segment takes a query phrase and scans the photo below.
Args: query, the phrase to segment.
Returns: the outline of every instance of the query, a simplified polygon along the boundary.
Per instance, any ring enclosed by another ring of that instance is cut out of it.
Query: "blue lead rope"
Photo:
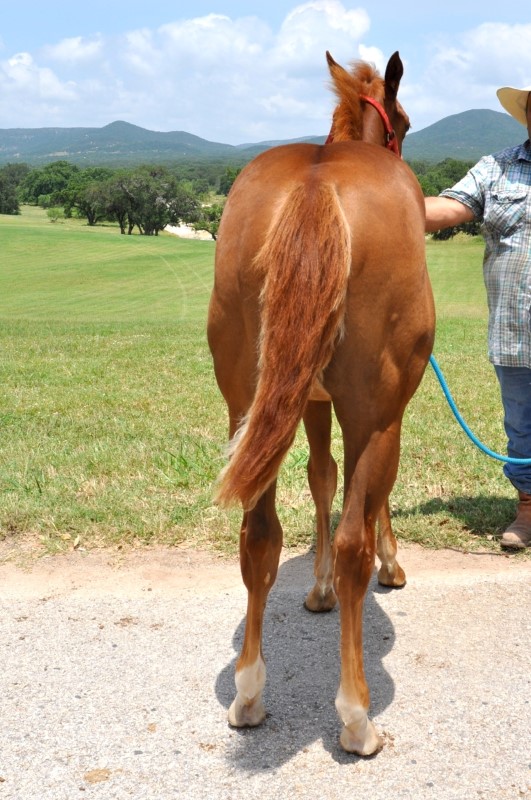
[[[515,458],[504,456],[493,451],[484,445],[473,433],[468,426],[459,412],[453,399],[441,370],[435,358],[431,354],[430,359],[431,365],[438,379],[450,407],[456,419],[462,428],[476,446],[483,452],[493,458],[506,463],[525,465],[531,465],[531,458],[524,459],[522,458]]]

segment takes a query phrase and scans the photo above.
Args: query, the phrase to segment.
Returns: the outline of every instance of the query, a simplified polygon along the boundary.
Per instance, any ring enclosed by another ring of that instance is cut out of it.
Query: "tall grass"
[[[206,309],[211,288],[214,243],[181,240],[165,234],[158,237],[122,236],[114,226],[90,228],[77,221],[51,223],[39,209],[24,208],[21,217],[0,217],[0,535],[16,547],[23,540],[40,543],[48,552],[74,546],[120,545],[133,542],[197,545],[235,551],[239,514],[220,511],[211,502],[211,487],[222,464],[227,414],[215,383],[205,337]],[[432,546],[487,546],[511,515],[512,493],[497,463],[478,452],[457,427],[430,369],[406,413],[400,474],[391,500],[397,535]],[[486,308],[481,273],[482,243],[466,239],[443,243],[427,242],[429,265],[437,302],[438,324],[435,352],[469,425],[494,449],[504,450],[500,403],[493,373],[486,357]],[[279,505],[287,546],[308,545],[313,540],[313,510],[306,480],[307,445],[300,432],[280,474]],[[341,461],[341,443],[337,426],[334,432],[334,455]],[[339,514],[341,493],[335,503]]]

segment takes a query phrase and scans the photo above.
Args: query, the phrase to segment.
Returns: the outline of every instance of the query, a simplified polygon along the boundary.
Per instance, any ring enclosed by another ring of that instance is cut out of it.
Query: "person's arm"
[[[447,197],[435,196],[425,197],[426,219],[426,224],[425,228],[426,232],[434,232],[449,227],[453,227],[474,220],[475,216],[471,208],[455,199]]]

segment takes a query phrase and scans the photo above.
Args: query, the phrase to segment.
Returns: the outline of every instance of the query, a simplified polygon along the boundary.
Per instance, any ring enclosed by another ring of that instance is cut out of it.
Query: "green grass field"
[[[122,236],[114,226],[89,227],[78,221],[50,223],[43,211],[25,207],[20,217],[0,216],[0,494],[0,535],[14,546],[29,541],[46,553],[72,547],[119,546],[138,543],[183,544],[234,552],[237,546],[239,513],[220,511],[211,501],[212,485],[223,461],[226,426],[225,408],[216,387],[205,337],[205,316],[212,280],[214,243],[182,240],[166,234],[156,237]],[[493,540],[511,516],[515,501],[499,464],[475,449],[455,422],[430,367],[405,418],[401,467],[391,503],[398,537],[429,546],[495,547]],[[438,315],[435,353],[461,410],[474,432],[490,447],[504,453],[501,407],[494,374],[486,356],[486,305],[481,273],[482,241],[466,238],[426,244]],[[310,545],[314,534],[313,509],[305,477],[307,446],[300,433],[280,473],[279,510],[288,547]],[[341,441],[335,429],[334,454],[341,461]]]

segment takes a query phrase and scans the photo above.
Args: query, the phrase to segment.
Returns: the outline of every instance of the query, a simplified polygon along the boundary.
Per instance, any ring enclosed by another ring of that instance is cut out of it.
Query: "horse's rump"
[[[217,498],[222,505],[240,501],[244,508],[251,508],[276,477],[282,461],[292,443],[315,379],[329,362],[342,327],[351,257],[350,231],[334,186],[315,178],[296,184],[275,214],[265,239],[254,260],[251,270],[263,281],[261,292],[261,323],[257,385],[253,402],[232,443],[230,461],[220,477]]]

